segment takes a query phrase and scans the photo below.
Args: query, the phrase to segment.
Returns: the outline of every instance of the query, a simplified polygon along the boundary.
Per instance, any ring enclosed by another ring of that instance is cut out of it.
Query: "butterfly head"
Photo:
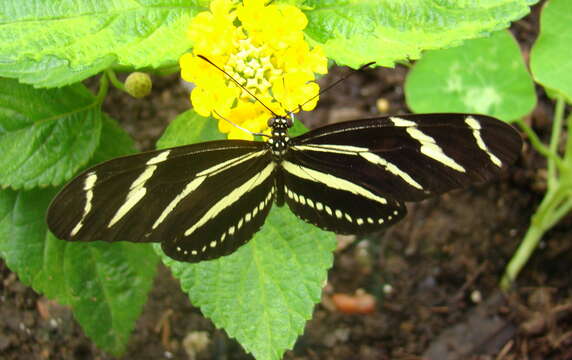
[[[293,124],[293,114],[291,113],[287,116],[277,116],[273,117],[268,120],[268,125],[271,129],[271,137],[268,141],[272,151],[272,153],[275,157],[280,158],[284,155],[288,146],[290,139],[288,135],[288,130]]]

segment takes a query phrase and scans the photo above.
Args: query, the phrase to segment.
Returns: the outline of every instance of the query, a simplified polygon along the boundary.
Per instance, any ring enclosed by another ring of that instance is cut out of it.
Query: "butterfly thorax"
[[[280,116],[274,117],[268,120],[268,125],[271,129],[271,136],[268,142],[274,159],[279,162],[285,154],[289,145],[290,139],[288,135],[288,129],[293,125],[292,115],[289,117],[284,117]]]

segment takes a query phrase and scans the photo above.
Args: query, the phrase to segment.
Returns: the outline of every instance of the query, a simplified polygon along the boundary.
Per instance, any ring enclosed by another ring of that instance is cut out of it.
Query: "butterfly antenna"
[[[254,136],[259,136],[266,137],[270,138],[270,136],[266,134],[262,133],[253,132],[243,127],[242,127],[228,119],[224,117],[219,113],[215,110],[212,111],[216,114],[216,115],[230,124],[235,127],[245,132],[249,133]]]
[[[340,83],[355,74],[369,67],[374,64],[376,63],[374,62],[370,62],[364,65],[363,65],[358,69],[344,76],[328,86],[320,91],[318,94],[309,99],[305,102],[304,103],[297,106],[300,111],[302,111],[302,107],[306,104],[313,100]],[[289,114],[293,111],[288,111]]]
[[[219,70],[223,73],[237,85],[246,92],[263,106],[275,117],[279,117],[279,115],[278,115],[274,112],[267,106],[257,97],[254,94],[241,84],[233,77],[227,72],[204,56],[202,55],[197,55],[197,56],[210,64]],[[233,125],[237,126],[236,124]]]

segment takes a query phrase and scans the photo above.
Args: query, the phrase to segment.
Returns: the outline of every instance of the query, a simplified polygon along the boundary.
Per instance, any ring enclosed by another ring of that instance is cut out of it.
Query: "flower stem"
[[[566,150],[564,161],[558,154],[558,146],[562,128],[565,103],[561,95],[557,99],[552,131],[549,148],[545,146],[530,127],[520,120],[519,125],[528,135],[532,144],[540,153],[548,158],[548,174],[547,191],[545,196],[532,218],[530,226],[521,243],[509,262],[500,283],[502,291],[508,291],[524,266],[529,260],[545,232],[551,228],[572,209],[572,199],[570,189],[570,179],[572,175],[572,168],[567,165],[567,158],[572,155],[572,146],[569,138],[567,139]],[[568,126],[572,125],[572,116],[567,119]]]
[[[108,92],[109,86],[109,81],[108,77],[104,74],[103,73],[99,80],[99,87],[98,92],[96,96],[95,103],[99,105],[101,105],[103,102]]]
[[[553,119],[552,130],[549,147],[550,153],[558,156],[558,148],[560,137],[561,132],[563,124],[563,119],[565,103],[563,97],[559,95],[557,96],[555,113]],[[548,188],[550,188],[555,184],[550,184],[557,181],[557,165],[550,156],[548,159]]]
[[[564,160],[566,164],[570,164],[570,157],[572,157],[572,141],[567,141],[566,148],[564,156]],[[568,115],[567,122],[567,128],[569,132],[571,128],[572,130],[572,112]]]
[[[105,74],[111,82],[115,87],[122,91],[126,91],[125,90],[124,84],[120,81],[118,79],[115,73],[112,69],[107,69],[106,71],[105,69]]]
[[[549,159],[552,159],[557,166],[560,167],[562,161],[558,155],[551,152],[549,148],[544,144],[542,142],[532,128],[522,120],[520,119],[516,122],[526,134],[530,140],[531,144],[540,154]]]
[[[538,226],[531,225],[516,252],[515,252],[506,268],[500,283],[501,290],[506,291],[510,289],[516,278],[536,248],[545,231]]]

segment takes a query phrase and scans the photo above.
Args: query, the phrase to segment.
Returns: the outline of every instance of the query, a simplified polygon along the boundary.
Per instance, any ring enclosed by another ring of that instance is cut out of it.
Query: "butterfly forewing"
[[[416,201],[473,183],[487,181],[499,174],[502,168],[514,161],[520,152],[521,142],[520,136],[508,125],[487,116],[459,114],[430,114],[426,115],[407,115],[354,121],[326,126],[293,139],[290,148],[291,155],[296,163],[366,187],[375,193],[400,201]]]
[[[175,233],[183,232],[197,221],[197,217],[216,204],[227,188],[238,186],[271,162],[270,152],[263,143],[234,140],[203,143],[150,152],[114,159],[87,170],[72,181],[59,193],[50,206],[47,217],[50,230],[59,238],[75,241],[91,241],[95,240],[145,242],[159,242],[170,239],[164,235],[175,237]],[[173,225],[172,215],[177,215],[177,227]],[[178,216],[184,208],[186,216]]]

